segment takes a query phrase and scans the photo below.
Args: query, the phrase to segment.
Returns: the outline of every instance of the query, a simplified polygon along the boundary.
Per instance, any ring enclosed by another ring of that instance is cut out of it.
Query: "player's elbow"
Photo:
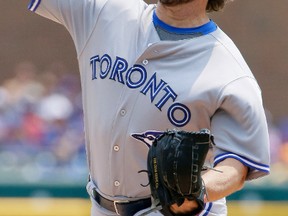
[[[239,182],[238,187],[235,189],[238,191],[243,189],[245,184],[245,180],[242,180],[242,178]]]

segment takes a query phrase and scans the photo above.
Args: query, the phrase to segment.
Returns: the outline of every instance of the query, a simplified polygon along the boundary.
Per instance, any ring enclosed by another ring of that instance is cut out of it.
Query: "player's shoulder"
[[[225,51],[227,55],[231,55],[235,61],[242,64],[246,64],[246,62],[243,57],[243,56],[238,48],[231,38],[218,26],[216,31],[212,32],[211,34],[215,40],[215,41],[217,45],[217,49],[219,49],[224,55]]]
[[[217,26],[217,30],[211,33],[212,38],[213,37],[215,45],[214,46],[214,56],[218,56],[217,61],[218,59],[218,67],[219,65],[222,72],[223,73],[228,73],[225,75],[230,76],[235,76],[236,79],[242,76],[248,76],[253,78],[254,76],[249,67],[241,52],[237,46],[229,36],[223,31],[218,27]]]
[[[210,34],[216,39],[214,40],[216,40],[223,45],[230,49],[231,48],[235,48],[236,45],[235,44],[229,36],[218,26],[217,25],[217,29]]]

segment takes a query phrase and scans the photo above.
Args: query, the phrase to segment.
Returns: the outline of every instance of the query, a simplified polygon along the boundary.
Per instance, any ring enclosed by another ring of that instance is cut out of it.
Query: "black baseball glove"
[[[213,137],[208,129],[203,129],[196,132],[190,132],[174,130],[169,130],[155,140],[148,153],[148,171],[151,191],[155,208],[160,209],[163,214],[169,216],[173,216],[178,215],[170,212],[170,206],[175,203],[179,206],[183,204],[185,198],[189,200],[195,200],[198,204],[198,208],[189,214],[184,214],[191,216],[200,213],[204,208],[204,196],[206,192],[201,176],[201,173],[207,153],[213,142]]]

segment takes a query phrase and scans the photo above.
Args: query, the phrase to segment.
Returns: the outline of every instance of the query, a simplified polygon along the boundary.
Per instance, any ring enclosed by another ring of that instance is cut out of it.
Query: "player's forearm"
[[[227,196],[241,189],[244,185],[247,173],[248,168],[240,162],[232,158],[228,158],[218,164],[215,168],[222,172],[218,172],[211,170],[204,174],[202,177],[206,187],[207,195],[207,201],[212,202]]]
[[[211,170],[205,173],[202,177],[205,184],[206,189],[207,193],[206,202],[212,202],[218,200],[231,194],[239,190],[243,187],[246,177],[248,169],[240,162],[231,158],[229,158],[219,163],[215,168],[220,172]],[[197,208],[197,203],[194,201],[189,201],[187,200],[179,207],[175,204],[171,206],[171,211],[175,213],[184,213],[191,212],[192,210]]]

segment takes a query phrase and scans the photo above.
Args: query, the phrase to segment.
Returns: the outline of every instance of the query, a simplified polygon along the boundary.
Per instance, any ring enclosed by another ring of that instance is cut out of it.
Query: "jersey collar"
[[[180,28],[172,26],[169,25],[160,20],[157,16],[155,10],[153,12],[153,22],[155,27],[157,27],[157,26],[171,33],[178,34],[196,34],[205,35],[210,33],[216,30],[217,29],[217,25],[211,20],[207,23],[198,27],[190,28]]]

